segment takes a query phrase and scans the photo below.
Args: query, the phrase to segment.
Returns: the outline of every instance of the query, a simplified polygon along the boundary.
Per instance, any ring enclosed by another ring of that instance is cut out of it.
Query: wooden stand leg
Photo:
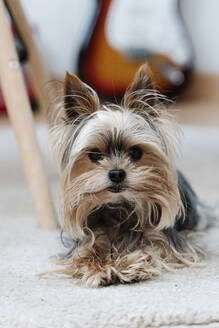
[[[50,79],[46,69],[45,69],[38,50],[34,40],[31,28],[27,20],[22,7],[19,0],[13,1],[15,0],[6,0],[7,5],[11,13],[19,31],[21,37],[27,49],[28,53],[28,59],[27,64],[30,75],[37,97],[39,101],[42,112],[46,116],[49,104],[49,100],[46,94],[46,89],[45,85]]]
[[[0,81],[2,90],[10,119],[14,128],[24,168],[30,189],[40,225],[44,228],[48,229],[56,227],[56,217],[48,187],[45,174],[41,160],[40,154],[35,134],[34,122],[30,105],[26,90],[22,73],[9,25],[7,19],[6,12],[3,0],[0,0]]]

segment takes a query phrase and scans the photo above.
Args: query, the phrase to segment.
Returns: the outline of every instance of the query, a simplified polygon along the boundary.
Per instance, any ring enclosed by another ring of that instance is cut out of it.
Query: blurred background
[[[52,79],[63,80],[66,70],[76,73],[85,81],[96,89],[103,98],[109,100],[119,100],[140,64],[147,60],[151,65],[157,87],[161,92],[176,101],[176,116],[181,123],[207,125],[212,126],[219,125],[219,44],[218,40],[219,24],[219,0],[213,0],[155,0],[67,0],[63,1],[57,0],[50,1],[46,0],[22,0],[21,2],[32,28],[35,39],[46,68]],[[7,122],[3,100],[0,95],[0,106],[1,122]],[[29,94],[34,108],[36,106],[37,100],[32,89],[31,81],[28,81]]]

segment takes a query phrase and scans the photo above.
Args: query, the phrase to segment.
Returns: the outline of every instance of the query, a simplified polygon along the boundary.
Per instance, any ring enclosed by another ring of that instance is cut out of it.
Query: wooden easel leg
[[[32,32],[31,27],[30,27],[19,0],[13,1],[15,0],[6,0],[7,5],[12,15],[18,29],[21,37],[27,49],[28,54],[28,58],[27,65],[29,74],[30,72],[31,82],[32,82],[38,99],[40,104],[40,108],[42,111],[42,113],[46,115],[49,105],[49,100],[46,94],[46,90],[45,85],[50,79],[46,69],[45,69],[35,42]]]
[[[6,12],[3,0],[0,0],[0,81],[9,116],[15,132],[23,165],[32,195],[33,200],[36,210],[38,219],[41,227],[48,229],[55,228],[57,224],[54,209],[41,159],[35,133],[34,123],[31,109],[25,86],[21,68],[18,59],[11,32],[7,19]]]

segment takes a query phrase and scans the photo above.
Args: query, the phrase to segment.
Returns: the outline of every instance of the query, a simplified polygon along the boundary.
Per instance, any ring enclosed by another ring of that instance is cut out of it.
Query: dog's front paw
[[[115,282],[115,276],[113,272],[113,268],[110,264],[106,264],[102,265],[96,261],[90,261],[86,258],[87,259],[79,258],[81,259],[78,258],[74,260],[68,268],[68,274],[70,274],[73,278],[77,278],[75,282],[79,285],[83,285],[82,286],[95,288],[101,286],[106,286]]]
[[[81,276],[80,283],[81,284],[87,287],[91,287],[94,288],[102,286],[106,286],[110,284],[112,284],[113,279],[112,278],[110,270],[104,269],[99,269],[99,271],[97,267],[95,271],[92,270],[91,272],[87,267],[87,272]]]

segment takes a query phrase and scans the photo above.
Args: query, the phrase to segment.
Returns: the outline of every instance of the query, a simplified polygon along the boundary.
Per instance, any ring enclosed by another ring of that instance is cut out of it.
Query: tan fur
[[[78,279],[78,284],[82,284],[88,287],[95,287],[108,285],[116,282],[125,283],[146,280],[159,275],[165,271],[172,271],[175,269],[196,264],[199,260],[197,254],[189,244],[187,245],[187,249],[181,253],[175,250],[173,246],[169,245],[167,240],[162,233],[154,232],[149,230],[145,232],[150,241],[150,245],[145,245],[141,248],[134,251],[128,254],[120,254],[115,249],[110,251],[110,242],[105,238],[104,233],[98,232],[95,237],[95,243],[92,247],[84,246],[76,250],[72,258],[59,261],[66,268],[57,272],[69,275]]]

